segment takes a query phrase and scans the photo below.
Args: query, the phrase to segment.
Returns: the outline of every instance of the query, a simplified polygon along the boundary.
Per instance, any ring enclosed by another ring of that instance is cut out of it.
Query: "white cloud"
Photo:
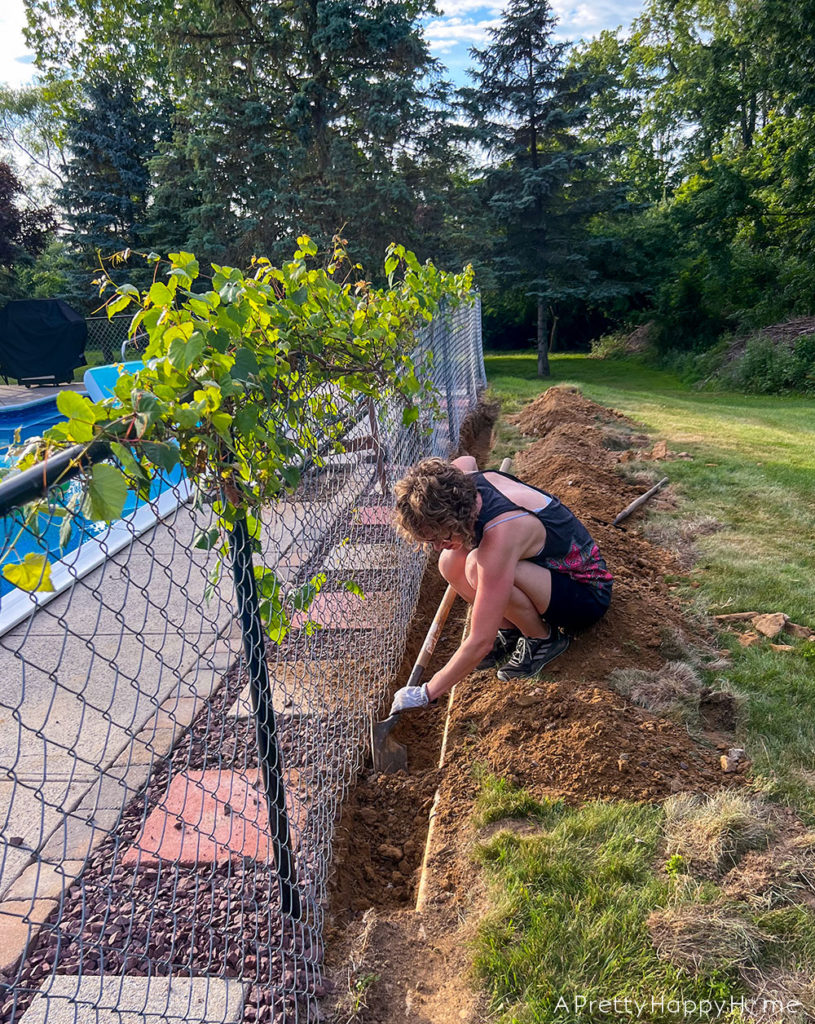
[[[23,37],[23,30],[26,19],[22,0],[3,0],[0,9],[0,82],[17,87],[32,79],[34,70],[32,66],[33,55],[29,52]]]
[[[459,18],[451,18],[444,20],[440,19],[427,25],[425,34],[434,52],[439,53],[448,53],[455,48],[463,45],[470,46],[481,46],[486,42],[489,29],[496,27],[499,23],[499,19],[490,19],[479,21],[469,21]]]
[[[503,3],[485,3],[481,0],[441,0],[438,5],[443,18],[455,17],[468,12],[479,12],[491,16],[499,16],[503,10]]]
[[[467,51],[471,46],[482,47],[489,42],[488,30],[499,25],[507,0],[488,2],[482,0],[439,0],[440,17],[428,20],[425,24],[425,34],[433,52],[447,67],[455,81],[460,81],[470,60]],[[641,11],[642,0],[551,0],[553,12],[559,21],[554,34],[558,40],[576,41],[597,35],[605,29],[614,29],[621,25],[628,26]]]
[[[552,8],[559,21],[557,33],[561,38],[579,39],[592,37],[607,29],[614,29],[621,25],[626,26],[641,12],[642,4],[637,0],[594,0],[575,4],[567,0],[552,0]]]

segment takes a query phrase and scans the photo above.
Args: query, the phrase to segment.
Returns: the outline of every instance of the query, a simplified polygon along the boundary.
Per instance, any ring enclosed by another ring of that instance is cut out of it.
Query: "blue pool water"
[[[47,553],[52,563],[64,558],[70,563],[72,552],[76,552],[89,539],[103,537],[111,525],[103,521],[95,522],[78,515],[74,519],[71,535],[64,547],[60,546],[60,530],[63,518],[46,512],[40,513],[36,522],[23,527],[24,519],[20,512],[0,518],[0,565],[22,561],[27,553]],[[15,431],[19,428],[22,440],[41,435],[44,430],[64,418],[57,408],[55,398],[48,398],[22,406],[0,409],[0,459],[7,465],[8,447],[14,440]],[[173,471],[153,478],[149,497],[154,500],[180,483],[186,474],[178,465]],[[129,491],[122,518],[124,522],[148,502]],[[66,505],[81,489],[80,481],[70,481],[59,500],[60,505]],[[18,590],[0,574],[0,597]]]

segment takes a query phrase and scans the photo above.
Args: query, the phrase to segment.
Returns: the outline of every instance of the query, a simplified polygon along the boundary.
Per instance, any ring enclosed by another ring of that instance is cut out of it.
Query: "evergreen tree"
[[[166,120],[158,107],[137,98],[132,87],[124,80],[98,79],[85,85],[86,104],[79,107],[68,127],[66,146],[70,154],[63,171],[65,181],[58,193],[58,201],[64,209],[70,240],[91,256],[99,251],[103,257],[117,251],[141,246],[150,187],[149,161],[154,154]]]
[[[595,267],[598,255],[608,247],[610,240],[590,230],[592,220],[600,213],[622,203],[620,187],[609,188],[603,177],[604,150],[579,138],[578,131],[589,115],[589,98],[598,85],[565,64],[568,43],[554,41],[556,21],[548,0],[510,0],[500,27],[491,31],[492,41],[485,49],[471,51],[479,66],[471,73],[476,87],[462,92],[478,140],[498,163],[485,171],[482,181],[483,194],[497,233],[493,254],[496,270],[503,285],[534,298],[537,311],[538,374],[548,376],[549,316],[556,316],[562,303],[578,301],[601,301],[619,291],[619,282],[601,279]]]
[[[345,224],[361,258],[378,266],[387,243],[398,235],[409,247],[437,258],[445,240],[444,204],[452,194],[456,156],[450,151],[451,113],[446,93],[419,27],[419,19],[433,9],[431,0],[403,3],[379,0],[362,5],[343,0],[294,0],[284,3],[256,0],[200,0],[175,26],[167,44],[177,92],[173,137],[153,166],[158,186],[151,215],[159,248],[164,248],[175,225],[188,246],[201,254],[240,261],[259,251],[273,256],[288,251],[293,238],[304,231],[325,245]]]

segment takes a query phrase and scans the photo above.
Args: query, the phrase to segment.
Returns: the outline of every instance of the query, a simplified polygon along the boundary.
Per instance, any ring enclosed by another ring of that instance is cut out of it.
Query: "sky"
[[[457,85],[467,84],[466,68],[469,63],[468,49],[473,46],[483,46],[488,40],[488,29],[499,22],[503,3],[484,3],[479,0],[438,0],[442,16],[427,23],[426,34],[433,53],[449,70],[450,76]],[[552,7],[559,20],[557,36],[572,41],[593,36],[605,29],[629,24],[641,8],[641,0],[552,0]],[[22,32],[25,21],[23,0],[0,0],[0,81],[16,87],[28,82],[34,73],[31,54],[27,51]]]

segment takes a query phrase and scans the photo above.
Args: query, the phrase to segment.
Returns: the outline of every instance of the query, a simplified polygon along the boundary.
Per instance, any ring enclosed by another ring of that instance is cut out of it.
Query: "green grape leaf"
[[[100,463],[92,467],[82,508],[83,514],[90,520],[111,522],[121,518],[128,491],[127,480],[120,469],[107,463]]]

